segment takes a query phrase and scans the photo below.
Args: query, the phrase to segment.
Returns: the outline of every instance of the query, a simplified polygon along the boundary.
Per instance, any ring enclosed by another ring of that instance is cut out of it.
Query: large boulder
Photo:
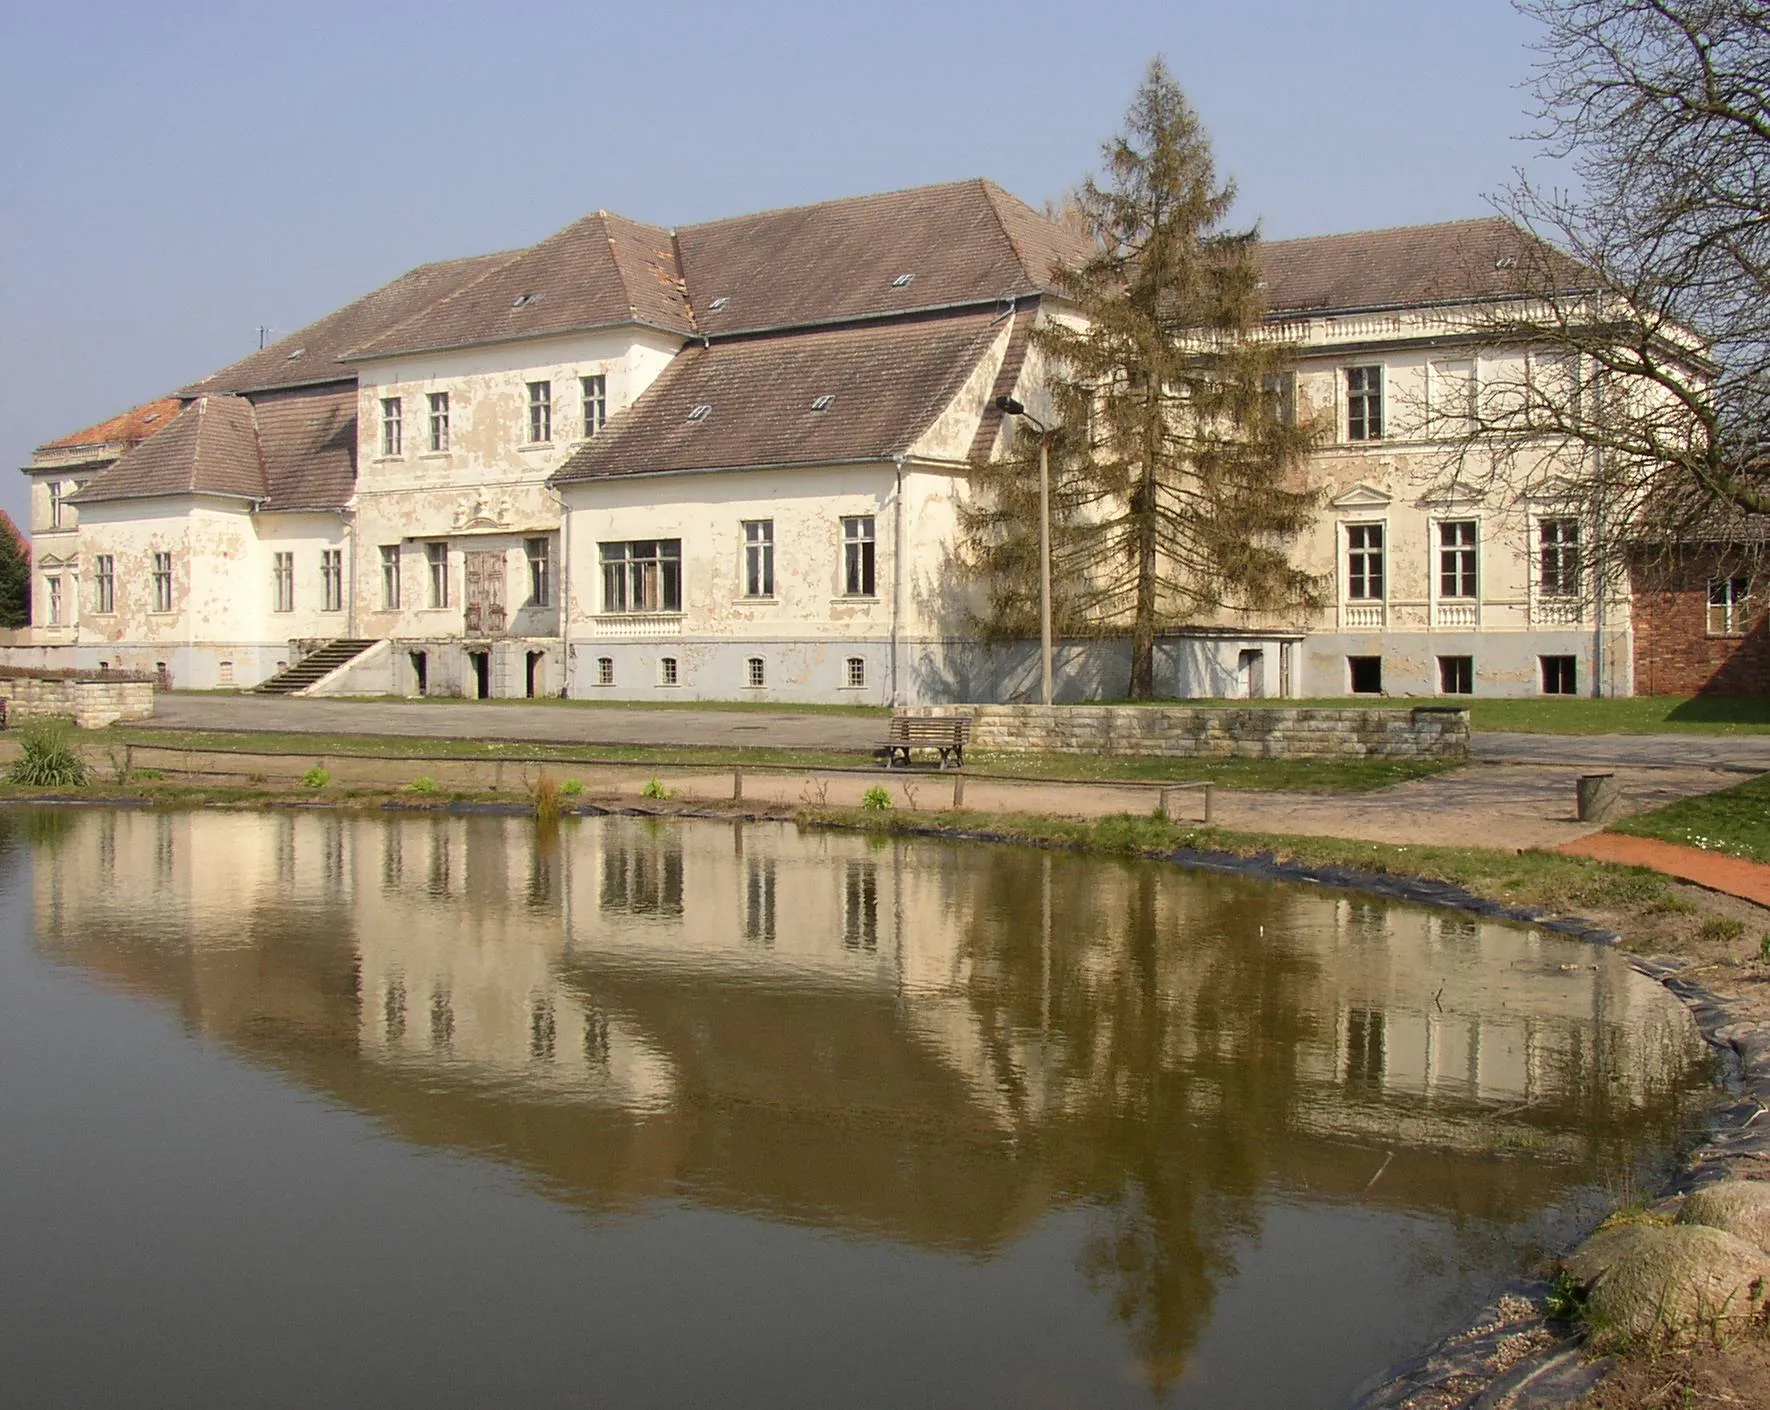
[[[1678,1219],[1679,1224],[1713,1227],[1735,1235],[1770,1253],[1770,1182],[1742,1180],[1727,1180],[1693,1192],[1687,1199]]]
[[[1589,1287],[1614,1264],[1651,1240],[1652,1236],[1667,1227],[1661,1223],[1639,1222],[1623,1222],[1602,1228],[1560,1261],[1562,1269],[1580,1286]]]
[[[1677,1338],[1699,1327],[1735,1325],[1757,1314],[1770,1287],[1770,1254],[1736,1235],[1695,1223],[1664,1227],[1642,1226],[1596,1280],[1587,1299],[1587,1313],[1599,1337],[1624,1336],[1637,1339]]]

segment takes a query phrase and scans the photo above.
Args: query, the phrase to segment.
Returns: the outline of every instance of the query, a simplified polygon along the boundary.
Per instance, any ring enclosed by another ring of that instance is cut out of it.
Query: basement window
[[[763,688],[766,683],[766,671],[764,657],[750,657],[747,661],[747,672],[746,679],[748,688]]]
[[[855,689],[864,688],[866,681],[866,663],[864,657],[854,656],[846,659],[845,668],[845,680],[847,688]]]
[[[1348,663],[1350,691],[1354,694],[1383,694],[1382,656],[1348,656]]]
[[[1468,695],[1473,693],[1473,657],[1465,656],[1438,656],[1437,661],[1439,672],[1439,690],[1441,694],[1454,695]]]
[[[600,686],[614,686],[615,680],[614,659],[608,656],[596,657],[595,670],[595,685]]]
[[[1571,655],[1545,655],[1539,657],[1543,695],[1577,695],[1577,671],[1576,658]]]
[[[678,658],[672,657],[664,657],[660,659],[659,683],[660,687],[674,687],[679,684],[678,665]]]

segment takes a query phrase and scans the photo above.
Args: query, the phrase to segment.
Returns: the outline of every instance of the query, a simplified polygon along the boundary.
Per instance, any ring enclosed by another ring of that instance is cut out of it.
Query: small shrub
[[[407,786],[407,790],[418,794],[429,795],[436,793],[438,786],[435,779],[427,775],[412,779]]]
[[[1759,958],[1765,962],[1770,963],[1770,934],[1766,934],[1760,941],[1759,952]]]
[[[316,764],[303,774],[300,781],[302,786],[311,789],[317,790],[325,788],[331,782],[331,776],[325,768]]]
[[[543,771],[537,777],[531,791],[534,815],[537,822],[543,824],[557,823],[560,813],[560,791],[558,783],[551,775]]]
[[[158,781],[166,778],[163,770],[152,768],[137,768],[132,771],[131,777],[137,780]],[[263,782],[262,775],[256,781]]]
[[[1584,1291],[1580,1284],[1564,1269],[1559,1271],[1544,1298],[1543,1310],[1548,1319],[1570,1324],[1578,1324],[1585,1314]]]
[[[647,782],[642,790],[642,797],[653,800],[664,800],[672,796],[670,790],[662,784],[660,780],[654,777]]]
[[[861,798],[861,807],[870,810],[890,810],[893,806],[891,795],[884,787],[876,785],[867,789]]]
[[[29,723],[20,734],[21,755],[10,767],[8,776],[12,782],[30,787],[78,787],[89,781],[90,771],[73,739],[72,727],[68,722],[57,719],[42,719]]]
[[[1698,938],[1703,941],[1716,943],[1736,941],[1742,937],[1745,931],[1745,924],[1736,918],[1721,916],[1711,916],[1703,921],[1698,930]]]
[[[565,797],[576,797],[582,794],[584,787],[583,781],[576,779],[566,779],[560,785],[560,794]]]

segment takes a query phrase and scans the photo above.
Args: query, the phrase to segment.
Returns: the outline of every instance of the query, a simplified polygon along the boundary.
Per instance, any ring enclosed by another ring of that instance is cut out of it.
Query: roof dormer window
[[[511,307],[515,309],[531,306],[542,298],[542,292],[526,292],[517,296],[513,301]]]
[[[834,394],[822,394],[815,398],[811,405],[811,410],[818,412],[826,411],[832,407],[835,399]]]
[[[906,288],[911,284],[915,276],[914,273],[904,273],[899,275],[891,281],[891,287],[899,289]]]
[[[711,300],[708,306],[708,311],[714,313],[722,311],[730,304],[730,297],[721,295]]]
[[[697,422],[704,421],[710,415],[712,408],[711,404],[704,403],[695,405],[688,413],[687,420],[691,422]]]

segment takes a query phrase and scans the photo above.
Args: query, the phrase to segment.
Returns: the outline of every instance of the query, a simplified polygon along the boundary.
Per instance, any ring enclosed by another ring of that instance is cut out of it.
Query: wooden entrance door
[[[465,597],[465,630],[469,636],[484,636],[501,634],[505,627],[505,566],[503,553],[488,551],[471,551],[464,554],[466,592]]]

